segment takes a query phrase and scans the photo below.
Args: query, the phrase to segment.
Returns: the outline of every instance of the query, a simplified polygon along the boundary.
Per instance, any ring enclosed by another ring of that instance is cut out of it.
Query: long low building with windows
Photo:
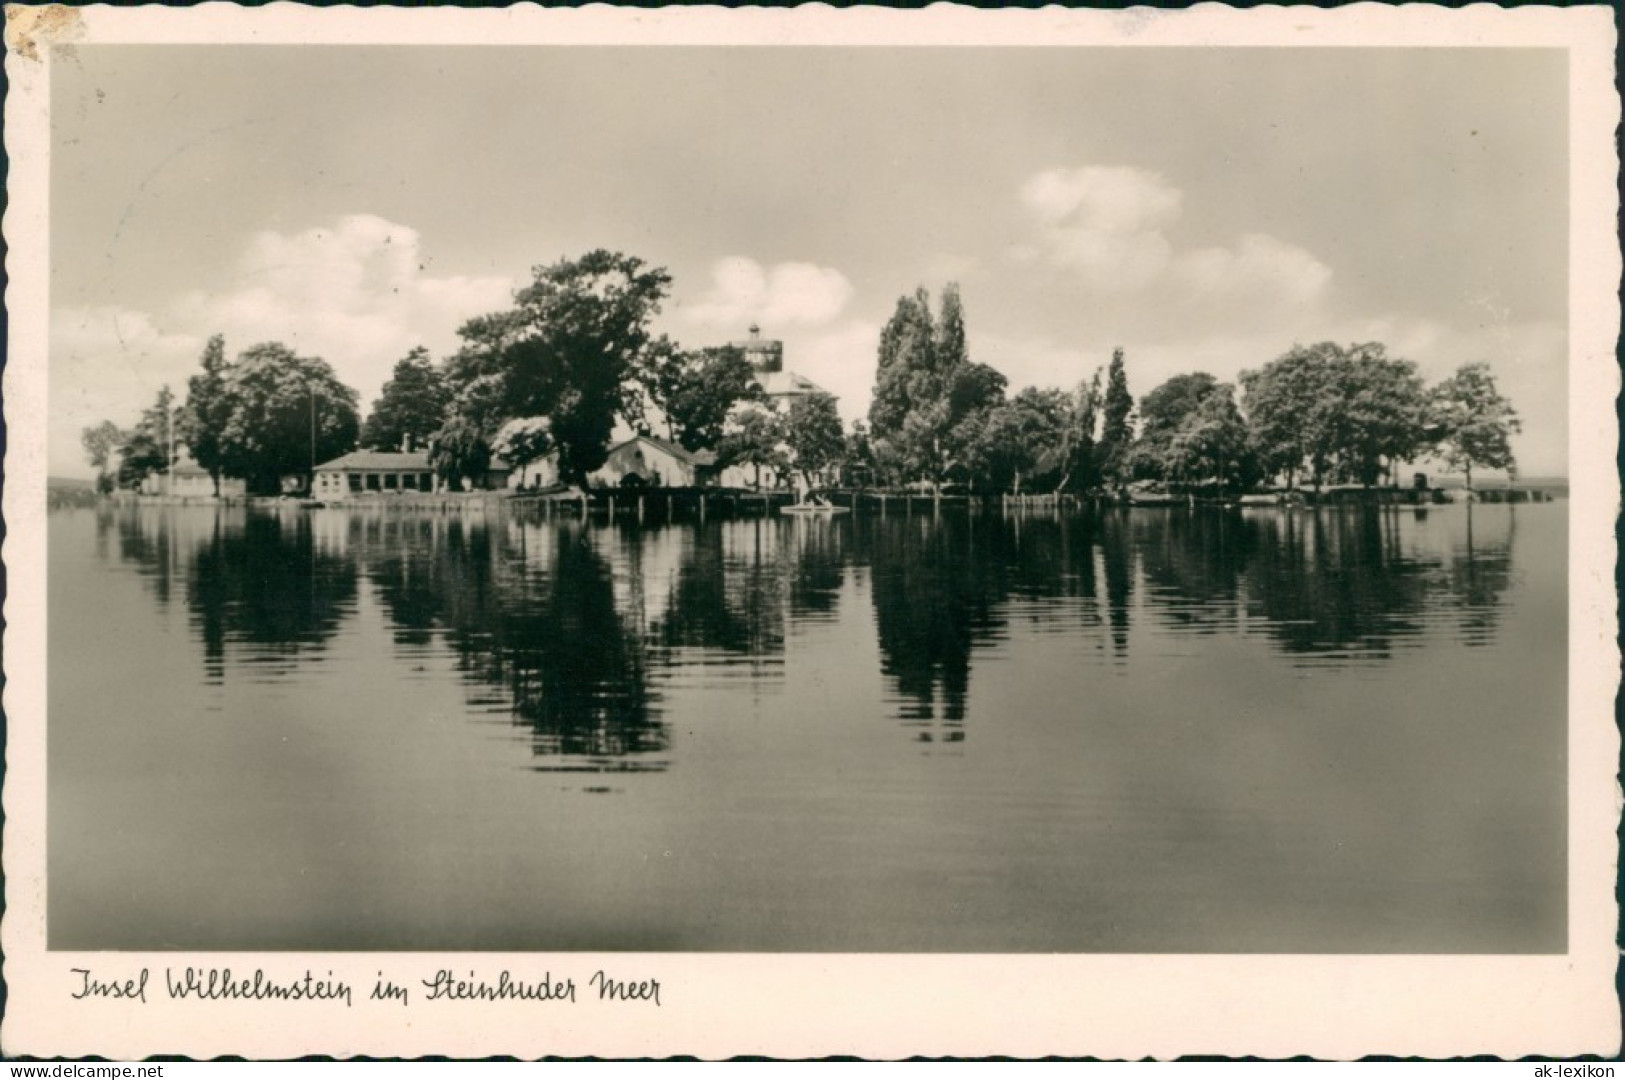
[[[431,492],[435,490],[435,477],[426,452],[396,452],[357,450],[320,465],[315,470],[315,498],[340,499],[372,493],[412,491]]]
[[[316,467],[313,494],[316,499],[339,500],[373,494],[430,493],[445,489],[437,481],[426,451],[390,451],[356,450]],[[464,480],[464,490],[501,490],[507,486],[511,469],[505,462],[493,458],[482,477],[475,481]]]

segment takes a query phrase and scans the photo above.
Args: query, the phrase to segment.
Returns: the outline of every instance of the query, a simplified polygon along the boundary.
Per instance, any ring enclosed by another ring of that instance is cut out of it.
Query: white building
[[[214,498],[217,494],[213,477],[192,458],[189,452],[182,450],[167,473],[153,473],[142,480],[141,493],[178,498]],[[246,482],[240,478],[221,476],[218,495],[225,498],[240,498],[246,495]]]
[[[730,342],[732,346],[741,350],[751,364],[757,382],[767,399],[767,406],[781,417],[787,415],[796,401],[817,395],[835,396],[806,377],[783,368],[784,347],[781,340],[762,338],[759,325],[752,324],[747,339]],[[722,470],[716,480],[723,488],[755,488],[762,471],[753,466],[736,464]],[[736,407],[735,416],[746,410],[760,408],[757,404],[749,403]]]
[[[749,336],[746,340],[729,342],[734,347],[740,349],[751,364],[758,384],[775,410],[786,414],[796,399],[830,393],[807,378],[783,367],[783,343],[779,340],[762,338],[759,325],[753,324],[749,328]]]
[[[710,455],[692,453],[675,443],[649,435],[637,435],[609,449],[605,463],[588,476],[591,486],[608,486],[693,487],[701,484]]]

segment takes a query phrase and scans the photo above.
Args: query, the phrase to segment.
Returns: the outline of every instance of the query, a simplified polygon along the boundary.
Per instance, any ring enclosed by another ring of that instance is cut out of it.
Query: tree
[[[1307,348],[1298,345],[1260,370],[1242,372],[1243,403],[1256,453],[1269,474],[1285,474],[1288,488],[1295,487],[1298,471],[1307,467],[1311,471],[1317,491],[1333,454],[1332,441],[1325,437],[1328,371],[1335,360],[1329,353],[1337,347],[1325,343]]]
[[[491,448],[480,429],[469,419],[462,417],[452,417],[430,438],[429,463],[448,488],[461,491],[465,479],[478,481],[488,469],[491,458]]]
[[[90,464],[97,470],[97,491],[104,494],[112,490],[114,482],[113,472],[110,468],[112,455],[126,443],[129,435],[110,421],[103,420],[100,424],[84,428],[81,434],[81,441]]]
[[[940,318],[932,318],[928,294],[921,288],[911,297],[903,297],[881,336],[874,398],[869,415],[879,458],[898,461],[908,476],[929,480],[938,491],[949,470],[963,463],[989,410],[1002,403],[1006,381],[995,369],[968,359],[962,307],[956,284],[945,288]]]
[[[1335,417],[1333,428],[1342,438],[1337,452],[1342,473],[1348,478],[1370,488],[1399,461],[1410,461],[1426,449],[1429,404],[1422,380],[1411,362],[1388,356],[1380,343],[1355,344],[1345,351],[1337,370],[1340,380],[1335,392],[1336,406],[1324,410],[1328,421]]]
[[[1410,459],[1426,446],[1427,399],[1413,363],[1388,356],[1379,343],[1357,344],[1344,348],[1328,341],[1307,347],[1297,346],[1258,372],[1243,372],[1244,401],[1256,451],[1266,472],[1286,474],[1291,487],[1299,469],[1307,468],[1318,491],[1324,480],[1335,475],[1370,486],[1397,461]]]
[[[839,464],[845,447],[845,439],[834,396],[824,393],[815,393],[794,399],[784,422],[784,437],[790,465],[801,474],[808,488],[817,483],[826,471]]]
[[[1010,490],[1019,495],[1025,482],[1037,474],[1050,473],[1064,465],[1062,449],[1069,425],[1073,423],[1073,399],[1062,390],[1026,388],[1009,401],[989,411],[980,432],[975,455],[976,473],[985,484],[997,490]]]
[[[426,445],[430,436],[444,424],[451,397],[445,378],[432,361],[426,348],[416,347],[395,365],[391,379],[385,384],[362,429],[361,441],[364,446],[382,450],[397,449],[409,441],[414,445]]]
[[[718,463],[725,468],[735,464],[754,467],[755,485],[760,488],[762,482],[762,470],[765,466],[775,474],[781,473],[789,466],[783,448],[785,434],[783,420],[776,414],[766,409],[752,408],[740,413],[734,423],[733,429],[720,440],[718,448]]]
[[[1185,414],[1178,427],[1168,438],[1160,465],[1167,480],[1191,483],[1216,482],[1221,489],[1248,485],[1256,479],[1258,471],[1252,455],[1248,429],[1235,402],[1233,387],[1227,384],[1219,384],[1211,387],[1195,407]]]
[[[507,419],[546,416],[557,445],[561,477],[578,483],[605,461],[616,415],[632,417],[638,407],[632,375],[646,368],[651,341],[650,325],[669,289],[670,277],[664,269],[648,268],[639,258],[597,249],[579,258],[534,268],[532,283],[515,294],[515,308],[472,320],[459,331],[466,345],[447,367],[455,396],[454,413],[488,440]]]
[[[1172,463],[1176,436],[1218,386],[1217,380],[1207,373],[1192,373],[1174,376],[1146,394],[1140,401],[1140,432],[1132,453],[1131,470],[1136,478],[1166,481],[1173,477]]]
[[[174,438],[175,412],[172,393],[166,384],[161,388],[153,405],[145,410],[121,447],[121,460],[118,476],[119,485],[128,487],[139,486],[146,477],[154,473],[167,473],[171,463],[170,448]]]
[[[223,336],[217,334],[210,339],[200,360],[201,373],[189,377],[187,402],[180,420],[180,433],[188,445],[195,461],[210,474],[217,496],[223,470],[224,454],[222,438],[237,404],[231,394],[228,379],[230,368],[226,355]]]
[[[944,290],[940,305],[940,313],[936,323],[936,334],[934,344],[934,366],[945,374],[959,371],[970,364],[970,360],[964,324],[963,306],[958,285],[950,282]]]
[[[1098,486],[1101,478],[1097,465],[1096,431],[1102,400],[1100,371],[1098,367],[1090,381],[1080,382],[1071,396],[1070,407],[1057,449],[1054,470],[1059,476],[1055,489],[1058,494],[1073,485],[1086,491]]]
[[[1472,467],[1503,469],[1515,475],[1516,464],[1509,437],[1521,432],[1521,422],[1510,401],[1500,395],[1488,364],[1479,362],[1463,365],[1450,377],[1434,388],[1431,394],[1433,434],[1448,467],[1464,472],[1467,489],[1472,490]]]
[[[668,437],[690,451],[715,448],[723,436],[729,419],[739,402],[763,402],[765,398],[743,349],[730,345],[690,351],[654,350],[656,361],[642,380],[645,392],[665,417]]]
[[[245,478],[249,492],[267,494],[279,492],[283,476],[298,474],[309,480],[315,465],[353,449],[359,428],[357,393],[340,382],[326,360],[299,356],[286,346],[275,342],[255,346],[240,354],[227,379],[227,392],[236,403],[221,437],[221,459],[225,470]]]
[[[443,368],[444,381],[450,399],[445,420],[457,418],[470,422],[482,432],[494,432],[515,415],[532,415],[515,410],[508,401],[508,382],[503,362],[505,351],[521,342],[525,331],[525,313],[516,309],[471,318],[458,330],[463,343],[459,350],[445,361]]]
[[[501,427],[489,446],[489,457],[500,457],[515,469],[545,457],[557,448],[552,436],[550,421],[545,417],[529,417],[510,421]],[[472,424],[468,429],[478,431]],[[484,471],[483,463],[477,471]],[[434,436],[429,439],[432,446]]]
[[[841,484],[850,487],[867,487],[877,481],[878,469],[875,447],[867,426],[862,420],[854,420],[845,438],[845,447],[842,455]]]
[[[1108,482],[1121,485],[1129,476],[1130,453],[1133,439],[1132,416],[1134,401],[1128,390],[1122,348],[1116,348],[1109,365],[1103,405],[1103,425],[1097,448],[1097,458],[1101,475]]]
[[[916,404],[915,381],[919,373],[932,368],[935,334],[928,295],[922,287],[913,295],[899,298],[895,311],[882,331],[878,350],[876,382],[869,414],[871,432],[877,440],[890,441],[900,434],[909,412]]]

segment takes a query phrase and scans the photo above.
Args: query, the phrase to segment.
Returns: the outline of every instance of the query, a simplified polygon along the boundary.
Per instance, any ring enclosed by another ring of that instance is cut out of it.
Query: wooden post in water
[[[640,494],[637,501],[637,514],[639,525],[643,524],[645,515],[645,497]]]
[[[613,494],[608,497],[608,515],[610,520],[613,521],[615,516],[616,506],[615,496]]]
[[[666,498],[666,521],[669,523],[673,518],[673,496],[669,492]]]

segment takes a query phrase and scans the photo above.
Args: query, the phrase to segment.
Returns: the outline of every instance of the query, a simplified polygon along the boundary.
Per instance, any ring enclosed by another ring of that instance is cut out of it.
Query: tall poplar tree
[[[1133,439],[1131,418],[1134,401],[1128,390],[1124,362],[1124,351],[1120,347],[1115,349],[1109,366],[1102,410],[1103,420],[1101,436],[1097,445],[1097,454],[1103,479],[1109,483],[1122,484],[1128,477],[1129,455]]]
[[[933,365],[936,370],[944,375],[954,372],[970,363],[964,323],[963,307],[958,286],[953,282],[945,287],[941,301],[939,317],[937,321]]]
[[[914,403],[913,384],[917,373],[932,366],[935,334],[927,293],[922,287],[914,295],[899,298],[896,309],[882,331],[879,346],[876,383],[869,415],[872,436],[879,440],[890,440],[899,434]]]
[[[963,464],[989,411],[1002,403],[1006,381],[1002,373],[970,359],[958,286],[951,284],[945,289],[939,314],[933,318],[928,293],[921,287],[913,296],[900,298],[896,311],[881,333],[875,391],[870,413],[871,429],[880,457],[900,462],[909,476],[930,481],[938,490],[951,468]]]
[[[1073,487],[1086,491],[1098,486],[1100,478],[1096,457],[1096,431],[1102,400],[1101,372],[1098,367],[1089,381],[1080,383],[1071,395],[1071,407],[1056,451],[1059,474],[1055,491],[1059,493]]]
[[[230,365],[225,352],[223,335],[217,334],[211,337],[200,360],[201,373],[189,377],[187,402],[181,417],[180,432],[198,465],[209,472],[217,496],[224,465],[223,435],[237,406],[228,383]]]

